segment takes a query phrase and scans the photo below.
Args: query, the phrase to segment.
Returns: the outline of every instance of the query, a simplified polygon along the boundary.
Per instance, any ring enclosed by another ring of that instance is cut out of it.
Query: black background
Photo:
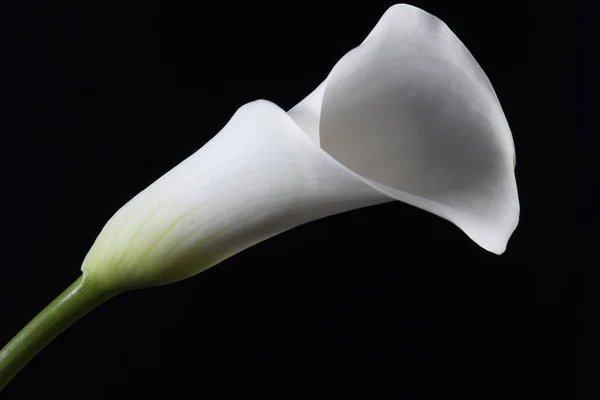
[[[285,399],[316,398],[404,399],[597,398],[598,331],[592,330],[598,314],[591,299],[599,286],[590,273],[598,266],[598,162],[591,156],[598,146],[596,118],[598,101],[591,97],[598,78],[596,66],[598,7],[582,2],[560,3],[413,1],[418,6],[443,19],[472,52],[492,81],[513,131],[517,152],[517,172],[522,218],[505,254],[499,257],[480,249],[450,223],[399,202],[349,212],[307,224],[246,250],[198,276],[176,284],[123,294],[89,314],[49,345],[0,394],[1,399],[23,399],[38,395],[68,399],[141,398],[156,395],[172,398],[232,399],[253,397]],[[2,262],[0,278],[0,343],[5,343],[58,293],[79,276],[80,263],[105,222],[120,206],[216,134],[243,103],[264,97],[288,110],[320,83],[341,56],[361,42],[391,3],[370,1],[332,5],[285,2],[218,3],[150,1],[115,5],[102,2],[26,3],[4,10],[2,98],[3,217]]]

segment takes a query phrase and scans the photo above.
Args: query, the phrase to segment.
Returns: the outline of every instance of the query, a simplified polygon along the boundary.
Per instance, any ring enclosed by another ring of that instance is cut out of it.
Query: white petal
[[[507,242],[518,223],[519,205],[514,169],[514,148],[510,129],[497,97],[487,77],[468,50],[443,22],[425,11],[406,5],[396,5],[389,9],[363,43],[340,60],[320,88],[291,110],[290,115],[298,120],[298,124],[309,131],[324,150],[375,188],[397,199],[431,212],[453,222],[483,248],[499,254],[505,250]]]
[[[266,101],[256,101],[241,107],[221,132],[199,150],[159,179],[119,210],[106,225],[83,262],[82,270],[102,282],[118,281],[121,287],[145,287],[173,282],[195,274],[250,246],[301,224],[337,213],[394,200],[366,184],[320,149],[282,109]]]
[[[338,62],[324,83],[288,114],[269,102],[257,101],[241,107],[222,131],[203,147],[139,194],[117,212],[105,226],[84,260],[82,270],[99,282],[124,288],[165,284],[189,277],[250,246],[301,224],[333,214],[397,199],[429,211],[453,222],[484,248],[500,254],[518,222],[519,206],[513,167],[514,150],[510,130],[492,86],[472,56],[445,24],[422,10],[404,5],[390,8],[364,42]]]
[[[319,131],[320,116],[323,97],[327,83],[327,81],[325,81],[320,85],[308,96],[300,103],[290,110],[289,109],[288,114],[306,134],[310,139],[318,145],[320,144]]]

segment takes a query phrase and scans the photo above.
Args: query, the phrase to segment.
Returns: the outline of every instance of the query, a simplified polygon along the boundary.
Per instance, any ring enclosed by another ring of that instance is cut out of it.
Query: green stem
[[[67,328],[90,311],[118,293],[106,291],[91,280],[82,275],[33,319],[0,351],[0,392],[19,371],[40,351],[57,336]]]

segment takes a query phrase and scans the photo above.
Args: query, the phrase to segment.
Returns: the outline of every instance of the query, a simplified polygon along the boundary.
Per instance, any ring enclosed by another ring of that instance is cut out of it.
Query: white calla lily
[[[518,222],[519,204],[513,166],[514,150],[511,132],[497,97],[487,77],[468,50],[443,22],[425,11],[405,4],[389,8],[363,43],[340,60],[323,83],[310,95],[287,113],[274,104],[263,100],[243,105],[222,131],[199,150],[147,188],[119,210],[104,227],[82,265],[83,272],[97,281],[126,288],[159,285],[187,278],[261,241],[309,221],[357,208],[398,200],[431,212],[454,223],[484,249],[501,254]]]
[[[441,20],[413,6],[395,5],[388,10],[362,44],[345,55],[317,89],[288,113],[269,101],[259,100],[242,106],[214,138],[123,206],[105,225],[82,263],[83,274],[29,323],[0,352],[0,391],[44,346],[69,325],[100,304],[125,290],[171,283],[193,275],[261,241],[312,220],[366,206],[397,200],[416,206],[451,221],[482,247],[497,254],[502,253],[519,220],[519,203],[514,170],[514,148],[509,127],[497,97],[487,77],[468,50]]]

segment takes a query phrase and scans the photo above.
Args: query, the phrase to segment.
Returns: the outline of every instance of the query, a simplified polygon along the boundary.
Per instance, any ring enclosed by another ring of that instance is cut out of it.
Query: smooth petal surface
[[[200,272],[250,246],[301,224],[337,213],[390,201],[389,197],[366,184],[316,146],[284,110],[267,101],[256,101],[241,107],[222,131],[198,151],[163,176],[121,208],[106,224],[83,263],[82,270],[108,285],[116,281],[123,287],[142,287],[164,284],[180,280]]]
[[[412,6],[398,5],[390,8],[362,44],[348,53],[335,66],[324,82],[308,97],[287,113],[268,101],[256,101],[241,107],[223,129],[203,147],[144,190],[124,206],[108,221],[84,260],[82,271],[100,282],[125,288],[156,286],[187,278],[257,243],[301,224],[337,213],[394,200],[399,200],[431,212],[453,222],[484,248],[501,254],[518,222],[519,204],[513,167],[514,149],[510,129],[490,82],[470,53],[445,24],[435,17]]]
[[[429,211],[454,223],[482,247],[494,253],[502,253],[519,220],[519,203],[514,170],[514,148],[511,132],[497,97],[487,77],[469,51],[445,24],[433,15],[409,5],[396,5],[389,9],[363,43],[340,60],[322,85],[289,112],[297,122],[321,148],[359,176],[368,184],[393,198]]]

